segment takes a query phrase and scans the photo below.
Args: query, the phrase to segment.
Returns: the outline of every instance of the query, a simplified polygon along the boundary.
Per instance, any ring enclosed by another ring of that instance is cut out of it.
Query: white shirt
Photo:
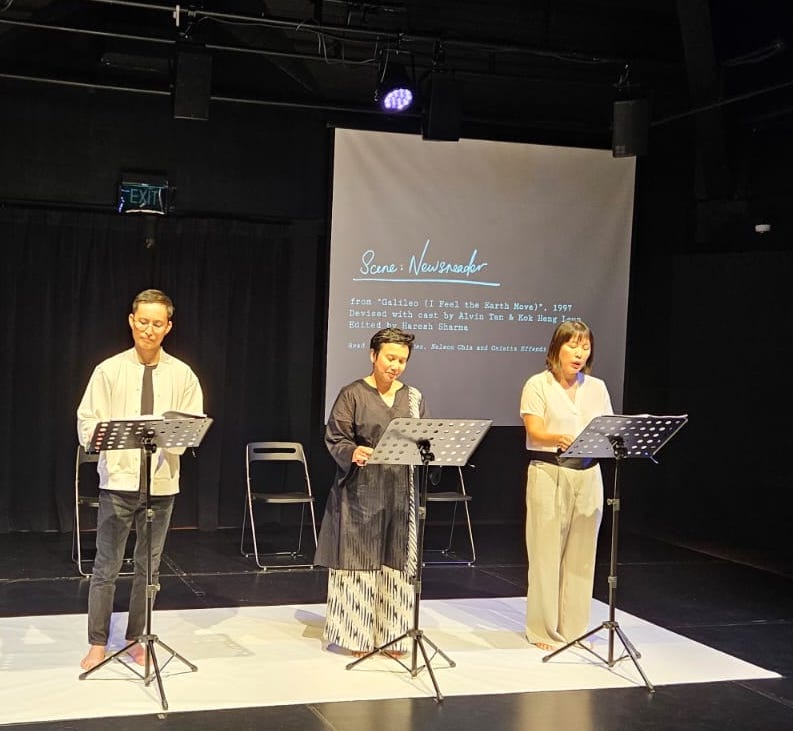
[[[551,372],[547,370],[529,377],[523,388],[520,403],[520,415],[531,414],[543,419],[545,431],[556,433],[579,435],[592,419],[598,416],[614,414],[605,381],[579,372],[575,400],[571,400],[561,384],[556,380]],[[526,448],[551,452],[555,451],[552,447],[533,445],[527,433]]]

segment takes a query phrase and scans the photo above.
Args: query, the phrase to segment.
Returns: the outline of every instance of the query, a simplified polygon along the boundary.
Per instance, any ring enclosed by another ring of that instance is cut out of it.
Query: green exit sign
[[[163,215],[168,211],[168,183],[165,178],[158,176],[142,176],[137,174],[124,176],[119,186],[117,211],[121,213],[151,213]]]

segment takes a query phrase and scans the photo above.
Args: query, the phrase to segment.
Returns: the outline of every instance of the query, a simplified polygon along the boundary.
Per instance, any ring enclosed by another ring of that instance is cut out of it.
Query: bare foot
[[[547,643],[539,642],[535,642],[534,645],[541,650],[550,652],[556,648],[554,646]]]
[[[390,650],[382,650],[383,654],[387,656],[395,659],[399,659],[404,657],[408,654],[407,651],[398,650],[394,650],[388,649]]]
[[[141,666],[144,666],[146,662],[146,650],[144,646],[138,643],[136,643],[127,650],[127,654],[132,658],[135,663]]]
[[[365,656],[369,654],[369,651],[351,651],[351,655],[357,658],[360,658]]]
[[[91,645],[87,655],[80,661],[80,667],[84,670],[90,670],[102,662],[105,658],[105,646]]]

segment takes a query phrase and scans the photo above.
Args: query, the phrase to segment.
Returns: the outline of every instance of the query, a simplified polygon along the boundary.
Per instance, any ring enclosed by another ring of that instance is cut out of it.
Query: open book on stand
[[[165,420],[186,419],[200,419],[207,418],[205,414],[196,414],[172,410],[166,411],[161,414],[146,414],[121,417],[112,421],[135,423],[133,422],[156,422]]]
[[[206,414],[195,414],[177,411],[167,411],[162,413],[162,418],[166,420],[181,419],[202,419],[207,418]]]

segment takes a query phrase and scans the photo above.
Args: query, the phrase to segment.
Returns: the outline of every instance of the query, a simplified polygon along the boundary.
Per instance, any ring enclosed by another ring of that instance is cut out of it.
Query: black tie
[[[141,405],[141,414],[153,414],[153,385],[152,374],[156,365],[152,366],[144,366],[144,370],[142,386]]]
[[[152,374],[155,366],[144,366],[144,371],[143,375],[141,399],[141,414],[153,414],[153,383]],[[141,465],[140,486],[143,486],[146,477],[145,472],[146,460],[142,458]]]

